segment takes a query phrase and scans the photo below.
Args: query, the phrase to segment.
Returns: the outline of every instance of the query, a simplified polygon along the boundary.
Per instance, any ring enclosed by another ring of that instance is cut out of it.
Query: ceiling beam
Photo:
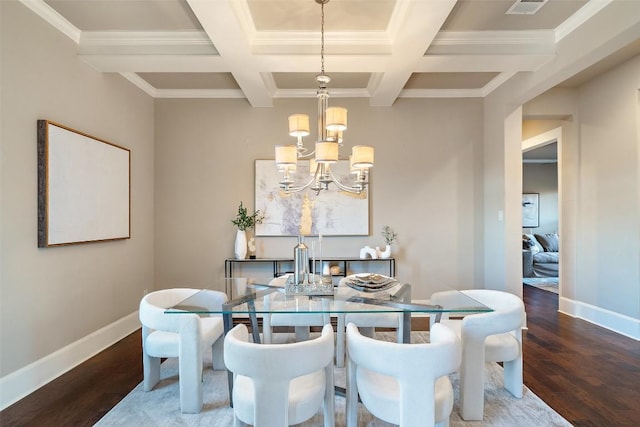
[[[269,107],[273,105],[272,98],[261,76],[261,67],[257,66],[255,57],[252,53],[246,36],[239,23],[229,1],[186,0],[218,52],[223,57],[224,61],[249,102],[253,107]]]
[[[457,0],[441,0],[437,1],[415,1],[411,3],[404,25],[398,28],[397,33],[394,39],[392,56],[388,62],[387,68],[380,77],[372,80],[376,85],[370,84],[369,90],[372,94],[370,101],[371,106],[391,106],[400,94],[415,68],[433,40],[455,4]]]

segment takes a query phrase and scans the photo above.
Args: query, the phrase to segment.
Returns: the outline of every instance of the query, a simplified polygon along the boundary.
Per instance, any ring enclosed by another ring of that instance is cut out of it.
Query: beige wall
[[[392,108],[372,108],[365,100],[333,99],[331,105],[343,105],[349,109],[349,128],[345,135],[346,149],[356,144],[370,144],[376,148],[376,164],[372,171],[370,197],[370,237],[326,237],[323,241],[324,255],[357,257],[362,246],[384,244],[380,232],[383,225],[391,225],[399,234],[398,243],[393,248],[399,277],[416,285],[415,296],[427,299],[433,289],[480,287],[477,268],[481,263],[481,253],[474,250],[480,234],[475,213],[479,211],[482,153],[482,101],[465,99],[453,100],[398,100]],[[294,112],[306,112],[313,116],[316,107],[314,100],[279,100],[273,108],[251,108],[245,100],[156,100],[155,231],[156,275],[158,287],[180,284],[210,286],[223,276],[224,259],[233,256],[234,227],[231,223],[241,200],[252,209],[254,205],[254,160],[273,158],[274,145],[295,141],[287,135],[287,116]],[[258,237],[258,257],[292,257],[295,239],[291,237]]]
[[[640,55],[623,65],[584,85],[578,91],[578,106],[580,137],[580,164],[578,192],[581,214],[579,218],[577,281],[581,286],[576,290],[578,299],[587,303],[640,319],[640,214],[640,202],[638,184],[640,142],[637,137],[637,129],[640,124],[637,100],[640,87]]]
[[[153,287],[153,104],[150,98],[117,75],[98,73],[77,59],[75,44],[20,3],[1,1],[1,104],[2,114],[1,225],[2,253],[0,314],[1,318],[0,377],[53,353],[136,311],[144,289]],[[131,240],[37,249],[37,174],[36,123],[38,119],[49,119],[131,149],[132,170]]]

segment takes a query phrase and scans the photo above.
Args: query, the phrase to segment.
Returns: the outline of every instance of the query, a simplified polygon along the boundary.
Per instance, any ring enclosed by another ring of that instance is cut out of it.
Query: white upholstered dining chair
[[[460,319],[449,319],[445,313],[440,322],[455,331],[461,339],[462,360],[460,370],[460,415],[465,420],[482,420],[484,409],[484,370],[486,362],[503,362],[504,386],[514,397],[521,398],[523,394],[522,330],[525,320],[524,302],[516,295],[501,291],[481,289],[459,291],[447,291],[435,293],[431,296],[431,303],[446,306],[458,299],[461,292],[493,310],[492,312],[468,315]]]
[[[175,288],[151,292],[142,298],[139,308],[139,316],[142,326],[143,380],[143,389],[150,392],[160,380],[161,368],[161,358],[178,357],[179,368],[180,407],[182,413],[200,413],[203,402],[202,376],[203,366],[203,353],[207,351],[212,352],[213,368],[224,369],[223,352],[223,321],[220,315],[201,316],[193,313],[165,314],[165,309],[173,306],[202,290],[185,288]],[[198,301],[211,310],[220,310],[222,305],[227,299],[226,294],[216,291],[202,291]]]
[[[224,346],[224,357],[227,368],[233,373],[233,404],[235,425],[251,424],[257,427],[286,426],[301,423],[312,417],[323,407],[324,427],[333,427],[335,422],[333,367],[334,339],[332,325],[325,325],[319,337],[306,341],[281,344],[259,344],[248,341],[248,331],[245,325],[239,324],[226,334]]]
[[[354,427],[358,426],[358,395],[366,408],[375,416],[385,421],[405,427],[448,426],[454,399],[453,389],[448,375],[458,369],[460,362],[460,345],[458,337],[445,326],[438,324],[433,327],[430,334],[430,344],[401,344],[376,340],[361,335],[356,325],[350,322],[347,326],[347,426]]]
[[[375,339],[375,328],[390,328],[396,330],[397,343],[402,343],[404,327],[402,314],[398,313],[386,313],[382,312],[378,313],[373,312],[371,313],[350,313],[337,315],[336,342],[336,367],[343,367],[345,359],[345,342],[346,324],[353,323],[358,327],[361,334]],[[344,278],[339,281],[338,293],[342,287],[347,288]]]

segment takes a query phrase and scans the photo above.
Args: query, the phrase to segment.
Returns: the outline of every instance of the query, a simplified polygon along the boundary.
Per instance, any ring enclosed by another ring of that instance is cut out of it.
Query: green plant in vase
[[[261,215],[260,210],[255,211],[249,216],[247,208],[243,207],[243,203],[241,200],[238,210],[237,215],[235,220],[232,220],[232,223],[237,226],[239,230],[244,231],[253,228],[257,224],[261,224],[264,219],[264,215]]]
[[[383,226],[381,234],[385,240],[386,246],[384,251],[381,251],[378,246],[376,249],[379,258],[389,258],[391,254],[391,246],[397,239],[397,234],[389,225]]]
[[[247,209],[241,200],[237,214],[236,219],[230,221],[238,228],[236,235],[235,246],[235,253],[236,259],[243,259],[246,257],[247,249],[247,243],[246,230],[254,228],[256,224],[261,224],[264,219],[264,215],[261,214],[260,210],[256,210],[251,214],[249,214]]]

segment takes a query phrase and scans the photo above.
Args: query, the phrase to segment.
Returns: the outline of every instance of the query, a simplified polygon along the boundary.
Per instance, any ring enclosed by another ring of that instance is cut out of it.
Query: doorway
[[[522,233],[523,237],[523,286],[533,286],[559,295],[560,287],[560,184],[559,157],[562,126],[543,132],[523,141],[522,165],[523,221]],[[542,126],[557,125],[557,121],[525,121],[523,123],[523,135],[528,126],[530,132]],[[531,124],[527,122],[545,122]]]

